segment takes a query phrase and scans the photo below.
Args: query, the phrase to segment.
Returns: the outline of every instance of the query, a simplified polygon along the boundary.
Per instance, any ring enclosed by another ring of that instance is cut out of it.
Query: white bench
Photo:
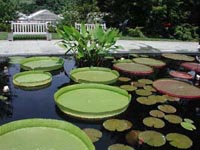
[[[47,40],[51,40],[51,35],[48,31],[48,23],[44,23],[32,22],[12,22],[11,25],[11,34],[9,34],[8,39],[9,40],[13,40],[13,37],[16,35],[45,35]]]
[[[97,24],[85,24],[86,28],[87,31],[92,30],[96,27]],[[75,23],[75,27],[79,32],[81,28],[81,24],[79,23]],[[102,29],[106,30],[106,24],[105,23],[103,24],[99,24],[102,28]]]

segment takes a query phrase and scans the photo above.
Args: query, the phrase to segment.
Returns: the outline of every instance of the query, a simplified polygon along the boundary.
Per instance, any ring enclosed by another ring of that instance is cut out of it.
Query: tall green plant
[[[79,66],[101,66],[104,58],[106,56],[111,52],[109,51],[115,50],[120,47],[115,45],[116,42],[119,36],[119,31],[115,29],[109,29],[105,31],[100,25],[96,25],[96,29],[87,31],[86,27],[83,23],[81,26],[80,32],[73,27],[71,26],[64,26],[60,29],[57,29],[58,34],[62,37],[61,45],[68,49],[67,50],[66,54],[71,53],[73,54]]]

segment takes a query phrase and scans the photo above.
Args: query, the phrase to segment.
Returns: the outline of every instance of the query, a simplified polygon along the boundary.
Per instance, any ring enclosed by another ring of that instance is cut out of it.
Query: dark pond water
[[[66,58],[65,63],[64,70],[54,73],[53,78],[52,84],[48,87],[43,89],[31,91],[25,91],[14,87],[12,83],[12,76],[20,71],[20,66],[17,64],[9,64],[9,70],[7,77],[3,75],[3,68],[1,67],[1,71],[0,90],[4,85],[8,84],[11,91],[9,96],[9,101],[5,104],[1,102],[0,105],[0,125],[16,120],[31,118],[46,118],[62,120],[68,121],[82,128],[95,128],[100,130],[103,132],[103,136],[99,141],[95,143],[96,150],[107,150],[108,146],[112,144],[118,143],[122,143],[127,144],[125,136],[128,131],[120,133],[114,132],[110,132],[105,130],[102,125],[102,121],[92,122],[85,121],[81,121],[77,119],[72,118],[66,115],[59,111],[55,104],[53,96],[56,91],[60,88],[67,85],[72,84],[68,76],[70,70],[75,67],[74,64],[74,60],[70,58]],[[166,135],[167,133],[176,132],[184,134],[190,137],[193,141],[193,146],[189,149],[199,150],[200,126],[200,100],[190,101],[183,99],[179,102],[166,102],[169,104],[175,106],[177,110],[176,114],[181,116],[183,118],[191,118],[198,129],[192,132],[184,129],[179,125],[172,124],[165,121],[166,124],[164,128],[160,129],[155,129],[147,127],[143,125],[142,120],[149,115],[149,110],[157,109],[157,105],[147,106],[139,104],[136,100],[137,96],[133,92],[132,101],[129,107],[126,112],[121,115],[116,117],[117,118],[127,119],[133,123],[132,130],[155,130],[160,132]],[[154,75],[148,76],[145,78],[154,79],[165,77],[170,77],[168,74],[169,70],[174,69],[181,69],[177,63],[171,61],[163,60],[168,63],[168,67],[163,68],[155,71]],[[170,146],[167,142],[164,146],[157,148],[153,148],[145,144],[139,145],[134,146],[135,149],[142,150],[154,149],[165,150],[171,150],[176,148]],[[132,76],[132,80],[136,80],[144,77],[136,77]],[[194,84],[197,81],[188,81]],[[129,75],[123,74],[124,77]],[[8,64],[4,63],[4,65],[8,65]],[[118,86],[121,83],[117,83]]]

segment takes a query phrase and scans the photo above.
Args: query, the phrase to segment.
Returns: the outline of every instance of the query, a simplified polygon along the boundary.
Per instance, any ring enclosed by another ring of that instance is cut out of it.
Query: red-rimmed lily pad
[[[165,105],[160,105],[159,104],[158,109],[166,113],[175,113],[176,112],[176,108],[170,105],[164,104]]]
[[[152,84],[154,82],[152,80],[148,79],[139,79],[138,82],[141,83],[148,84]]]
[[[107,84],[111,84],[116,82],[119,76],[119,73],[117,71],[109,69],[110,68],[98,67],[85,67],[81,68],[77,68],[70,71],[70,78],[74,81],[80,83],[98,83]]]
[[[158,60],[151,58],[134,58],[133,61],[140,64],[151,66],[157,68],[161,68],[165,66],[166,64],[166,63],[160,60]]]
[[[193,61],[196,59],[193,57],[182,54],[167,53],[161,55],[163,56],[163,57],[175,60],[188,61]]]
[[[144,96],[148,96],[152,94],[152,92],[148,90],[142,89],[137,89],[136,92],[137,95]]]
[[[121,85],[120,88],[125,89],[123,90],[129,91],[132,92],[130,91],[134,91],[138,88],[137,87],[130,85]]]
[[[166,135],[167,142],[168,141],[171,143],[169,144],[177,148],[182,149],[186,149],[190,148],[193,144],[193,142],[190,138],[185,135],[178,133],[170,133]]]
[[[192,85],[185,82],[175,80],[171,79],[159,79],[155,81],[154,82],[153,84],[154,88],[155,88],[160,92],[168,95],[176,97],[183,98],[191,99],[200,98],[200,88],[198,88]]]
[[[189,70],[194,70],[192,71],[200,72],[200,64],[198,63],[184,62],[186,63],[182,63],[181,66]]]
[[[111,119],[104,121],[103,125],[105,129],[107,129],[109,131],[116,131],[120,132],[130,129],[132,127],[132,123],[131,122],[127,120],[114,119]]]
[[[143,124],[144,124],[149,127],[158,128],[163,128],[165,126],[165,122],[158,118],[152,117],[147,117],[143,119]]]
[[[194,77],[191,75],[186,72],[178,71],[170,71],[169,74],[174,77],[185,79],[191,79]]]
[[[114,69],[127,73],[137,75],[148,75],[153,73],[153,69],[150,67],[145,65],[133,63],[118,63],[113,65]]]
[[[158,110],[151,110],[149,113],[151,116],[159,118],[163,118],[165,115],[162,111]]]
[[[127,145],[121,144],[112,144],[114,145],[110,145],[108,148],[108,150],[135,150],[135,149]]]
[[[148,131],[141,132],[139,135],[139,139],[145,143],[149,145],[154,147],[158,147],[163,146],[166,142],[165,136],[161,133],[160,132],[148,130]]]
[[[136,130],[131,130],[131,131],[127,133],[125,137],[128,144],[133,145],[134,145],[138,144],[139,140],[139,133],[142,131]]]
[[[131,79],[127,77],[119,77],[118,80],[122,82],[127,82],[131,81]]]
[[[191,131],[196,130],[196,126],[189,122],[181,122],[181,125],[184,129],[189,130]]]
[[[180,124],[181,123],[183,119],[179,116],[175,115],[173,115],[169,114],[171,115],[166,115],[165,114],[164,119],[171,123],[176,124]]]
[[[150,100],[149,101],[148,97],[139,97],[135,100],[139,103],[145,105],[152,105],[156,104],[156,101],[154,99]]]
[[[82,130],[86,133],[93,143],[99,141],[102,136],[102,132],[96,129],[90,128],[86,128]]]

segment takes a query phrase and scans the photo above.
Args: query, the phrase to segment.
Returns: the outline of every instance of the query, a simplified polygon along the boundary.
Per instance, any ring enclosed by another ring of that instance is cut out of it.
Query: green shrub
[[[141,32],[142,27],[135,27],[134,29],[132,28],[127,28],[127,35],[133,37],[145,37],[145,36],[142,31]]]
[[[7,32],[8,32],[12,29],[11,28],[9,24],[1,23],[0,24],[0,32],[4,32],[2,31]]]
[[[185,23],[186,24],[179,25],[175,27],[174,35],[175,37],[176,38],[180,40],[185,40],[183,41],[188,40],[198,39],[198,36],[197,31],[198,27],[193,26],[189,24]]]

